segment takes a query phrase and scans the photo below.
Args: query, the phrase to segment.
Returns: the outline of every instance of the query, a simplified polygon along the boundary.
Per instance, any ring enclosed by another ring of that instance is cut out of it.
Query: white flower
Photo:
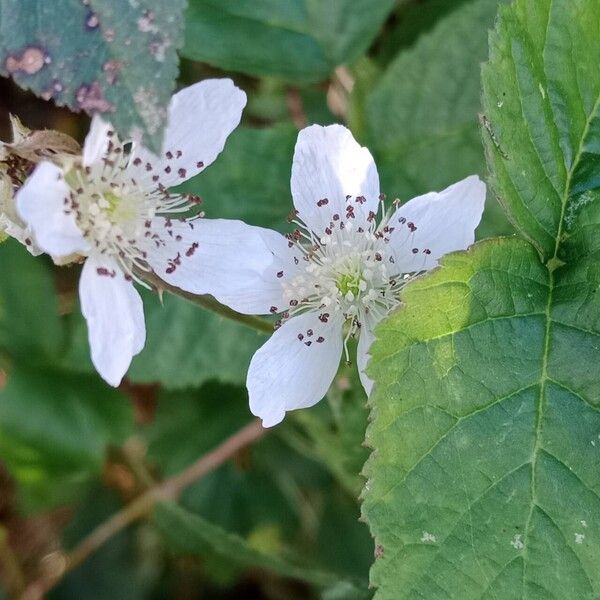
[[[182,289],[189,289],[189,282],[199,275],[191,259],[200,242],[201,231],[196,228],[197,219],[174,217],[189,210],[197,199],[168,193],[167,189],[197,174],[214,161],[223,148],[227,137],[239,123],[247,97],[229,80],[205,80],[179,92],[171,100],[162,154],[159,158],[147,150],[134,144],[129,153],[106,123],[96,116],[84,144],[82,160],[66,161],[62,168],[50,162],[41,162],[17,195],[17,206],[22,219],[33,228],[37,244],[54,258],[78,254],[86,257],[79,285],[81,309],[87,321],[92,360],[100,375],[113,387],[119,384],[132,359],[145,345],[145,329],[142,301],[132,282],[139,272],[154,271]]]
[[[204,242],[194,259],[205,266],[205,277],[197,280],[196,293],[208,293],[239,312],[250,314],[282,314],[282,324],[252,358],[247,379],[251,411],[262,419],[265,426],[275,425],[283,419],[286,411],[313,406],[325,395],[336,373],[349,336],[359,336],[357,361],[362,383],[369,394],[372,384],[364,372],[375,324],[399,304],[399,291],[410,277],[434,267],[441,256],[452,251],[467,248],[474,240],[474,231],[481,218],[486,192],[485,185],[474,175],[439,193],[429,193],[398,207],[377,225],[376,216],[382,204],[376,167],[368,150],[359,146],[345,127],[334,125],[328,127],[312,126],[300,132],[295,150],[291,181],[297,230],[287,238],[276,232],[228,220],[204,220],[199,224]]]

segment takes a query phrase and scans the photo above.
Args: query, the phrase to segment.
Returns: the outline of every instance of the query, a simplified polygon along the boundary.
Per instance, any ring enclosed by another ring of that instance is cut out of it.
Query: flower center
[[[104,193],[103,198],[108,205],[101,206],[107,213],[112,216],[116,216],[117,209],[121,204],[120,199],[117,195],[110,191]]]
[[[355,299],[359,295],[360,291],[366,289],[366,284],[362,278],[360,273],[347,273],[340,275],[336,282],[337,289],[341,292],[342,296],[351,301]]]
[[[371,315],[376,320],[383,318],[398,302],[398,293],[405,280],[396,274],[385,236],[381,235],[373,223],[366,228],[355,228],[347,224],[344,228],[323,237],[308,248],[298,244],[304,255],[299,274],[283,283],[284,297],[290,308],[283,313],[284,318],[309,310],[318,311],[320,320],[324,322],[335,316],[346,321],[349,328],[349,335],[353,335]]]
[[[431,250],[414,248],[414,236],[417,226],[397,213],[398,201],[394,202],[392,210],[386,214],[384,204],[385,196],[381,194],[379,208],[383,216],[378,225],[376,221],[377,214],[370,210],[366,216],[362,209],[367,200],[361,196],[347,196],[344,211],[330,213],[322,222],[328,223],[319,237],[299,219],[296,210],[289,219],[299,227],[287,236],[289,248],[296,247],[298,253],[293,261],[298,268],[293,276],[285,278],[285,271],[279,271],[276,276],[282,280],[284,307],[271,306],[271,314],[281,313],[282,321],[304,312],[316,312],[320,321],[327,324],[331,319],[340,319],[345,323],[346,333],[344,348],[348,360],[347,341],[364,326],[372,327],[399,304],[400,291],[412,277],[423,270],[417,267],[409,273],[399,272],[394,253],[404,246],[414,255],[420,253],[429,255]],[[298,332],[297,340],[309,346],[326,340],[322,335],[313,339],[314,330]],[[330,210],[329,199],[324,198],[316,201],[316,206],[323,211]],[[397,229],[393,248],[389,245],[393,232]],[[357,218],[356,205],[360,205],[361,217]]]
[[[180,237],[174,234],[170,217],[187,212],[197,203],[197,198],[170,194],[164,187],[159,185],[153,189],[144,189],[135,180],[128,168],[130,156],[112,133],[106,156],[90,166],[76,165],[65,174],[65,181],[70,189],[70,195],[65,201],[66,210],[72,212],[80,231],[89,244],[93,253],[111,256],[117,260],[127,275],[135,277],[135,270],[149,271],[147,251],[165,246],[167,242]],[[158,220],[154,217],[164,217]]]
[[[134,265],[145,268],[144,235],[146,222],[150,222],[154,217],[158,208],[158,203],[154,195],[147,195],[135,185],[127,175],[125,168],[112,169],[110,173],[101,165],[85,168],[76,167],[69,172],[65,178],[71,189],[70,200],[70,208],[83,235],[95,252],[112,256],[118,258],[129,274]]]

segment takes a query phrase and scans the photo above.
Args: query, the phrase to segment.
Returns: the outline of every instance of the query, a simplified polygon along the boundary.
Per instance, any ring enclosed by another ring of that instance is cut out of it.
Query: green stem
[[[160,293],[166,291],[174,295],[179,296],[203,308],[211,311],[223,317],[240,323],[256,330],[262,333],[273,333],[273,324],[267,320],[257,316],[241,314],[220,303],[210,295],[198,295],[187,292],[165,282],[153,273],[140,273],[137,274],[155,288]]]

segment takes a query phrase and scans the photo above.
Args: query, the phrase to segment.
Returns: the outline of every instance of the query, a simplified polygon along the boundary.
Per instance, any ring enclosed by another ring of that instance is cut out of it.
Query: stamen
[[[395,267],[395,259],[392,249],[388,245],[392,234],[398,225],[406,231],[405,236],[397,238],[401,246],[412,241],[417,227],[413,222],[407,223],[404,217],[397,218],[397,223],[390,225],[391,214],[385,214],[378,226],[376,213],[369,211],[365,222],[357,219],[357,211],[362,211],[361,206],[367,202],[367,198],[347,196],[344,216],[334,212],[331,222],[324,227],[320,238],[299,219],[296,211],[289,218],[298,228],[288,235],[289,248],[295,247],[305,263],[294,278],[284,279],[284,271],[276,271],[275,276],[282,280],[284,295],[288,311],[282,315],[283,319],[316,310],[320,322],[327,325],[333,317],[345,321],[344,352],[349,362],[348,341],[359,334],[362,325],[368,319],[377,321],[386,316],[399,302],[400,291],[413,275],[399,273]],[[299,340],[310,347],[312,329],[297,336]],[[326,197],[315,201],[319,208],[330,203]],[[383,215],[385,211],[383,194],[379,199],[379,209]],[[318,335],[316,341],[321,344],[325,337]],[[431,252],[424,249],[422,254],[426,255]],[[294,263],[303,265],[296,257]],[[395,236],[402,236],[402,232],[397,232]],[[413,251],[413,243],[407,247]]]
[[[150,243],[156,249],[181,242],[181,251],[165,265],[165,273],[173,273],[181,263],[182,258],[190,257],[197,251],[198,243],[187,241],[173,230],[175,216],[189,212],[201,200],[197,197],[188,195],[172,195],[160,182],[160,176],[156,173],[151,176],[156,188],[144,189],[138,185],[129,168],[129,163],[137,167],[144,163],[140,157],[132,157],[125,147],[112,132],[106,155],[97,163],[86,167],[76,166],[64,176],[71,190],[69,197],[65,199],[65,212],[73,215],[81,231],[95,253],[115,258],[127,278],[149,287],[136,276],[135,272],[152,270],[147,261],[147,252]],[[196,216],[180,221],[188,223],[193,230],[193,220],[199,217],[196,210]],[[155,171],[151,162],[146,162],[144,167],[147,172]],[[183,168],[177,171],[182,178],[187,174]],[[173,158],[173,151],[165,153],[168,160]],[[164,170],[169,173],[171,167],[167,166]],[[182,152],[177,151],[178,158]]]

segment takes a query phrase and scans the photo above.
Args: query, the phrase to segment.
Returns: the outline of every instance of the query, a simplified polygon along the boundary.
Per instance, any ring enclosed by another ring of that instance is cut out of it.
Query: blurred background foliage
[[[47,258],[33,259],[22,246],[10,241],[0,245],[0,567],[2,594],[16,596],[31,581],[61,567],[62,551],[71,548],[87,533],[151,485],[177,473],[251,421],[244,384],[248,361],[265,337],[176,297],[144,294],[148,340],[119,390],[105,386],[91,367],[84,323],[77,306],[77,268],[55,268]],[[440,189],[471,173],[486,175],[479,123],[480,64],[487,57],[487,34],[498,8],[496,0],[188,0],[178,83],[180,87],[208,77],[231,77],[250,98],[240,128],[232,134],[222,155],[205,173],[185,184],[185,190],[203,196],[206,216],[242,219],[252,224],[284,229],[292,205],[288,183],[297,129],[311,123],[345,122],[374,154],[387,197],[405,200],[433,189]],[[153,515],[112,538],[48,594],[52,599],[161,598],[349,599],[364,597],[374,550],[367,527],[359,521],[360,472],[369,451],[362,446],[367,419],[365,398],[353,368],[342,368],[326,400],[313,409],[290,414],[285,423],[185,490],[179,506],[163,506]],[[17,114],[29,128],[53,128],[83,139],[90,119],[23,91],[7,78],[0,80],[0,138],[9,140],[8,113]],[[490,195],[478,237],[511,234],[511,228]]]

